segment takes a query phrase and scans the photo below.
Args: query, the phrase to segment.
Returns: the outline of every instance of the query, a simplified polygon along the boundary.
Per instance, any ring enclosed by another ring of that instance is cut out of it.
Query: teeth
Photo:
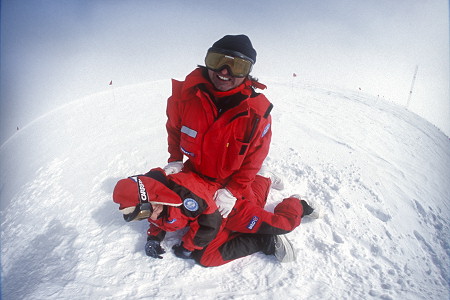
[[[230,80],[230,78],[228,78],[218,75],[219,79],[226,81]]]

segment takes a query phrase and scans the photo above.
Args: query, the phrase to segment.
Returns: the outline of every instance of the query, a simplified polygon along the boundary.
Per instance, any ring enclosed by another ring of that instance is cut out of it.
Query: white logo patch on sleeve
[[[270,128],[271,124],[269,122],[265,127],[262,133],[261,138],[263,138],[267,133]]]

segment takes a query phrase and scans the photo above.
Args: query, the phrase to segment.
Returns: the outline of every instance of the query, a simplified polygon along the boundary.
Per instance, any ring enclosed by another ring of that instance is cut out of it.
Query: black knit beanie
[[[255,49],[254,49],[250,40],[246,35],[240,34],[242,35],[227,35],[217,41],[213,44],[212,48],[216,48],[224,50],[234,51],[238,52],[251,59],[255,64],[257,54]]]

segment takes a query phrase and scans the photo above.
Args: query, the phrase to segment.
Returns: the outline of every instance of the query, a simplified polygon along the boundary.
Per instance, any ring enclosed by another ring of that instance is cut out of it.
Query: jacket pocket
[[[228,141],[225,148],[223,155],[222,169],[227,173],[226,176],[228,176],[232,173],[240,169],[246,157],[251,143],[258,129],[260,121],[260,117],[256,115],[250,121],[249,118],[243,118],[239,120],[235,120],[232,124],[229,129],[230,134],[227,139]]]
[[[245,158],[250,144],[246,142],[235,139],[236,140],[231,140],[227,143],[225,151],[223,158],[224,158],[223,163],[223,169],[233,172],[239,170]]]
[[[200,133],[193,129],[183,125],[181,129],[180,138],[180,149],[183,153],[185,155],[196,165],[200,163],[202,155],[201,154],[201,141],[202,137]]]

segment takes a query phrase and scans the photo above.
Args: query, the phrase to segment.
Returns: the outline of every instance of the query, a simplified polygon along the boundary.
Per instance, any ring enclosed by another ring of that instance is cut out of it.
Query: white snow
[[[177,259],[169,250],[182,233],[170,233],[163,244],[167,252],[160,261],[147,257],[143,250],[148,222],[125,223],[111,197],[112,189],[119,178],[147,171],[166,162],[165,104],[171,90],[170,79],[119,88],[111,86],[104,92],[81,99],[48,113],[19,131],[1,146],[1,271],[2,299],[317,299],[449,299],[449,258],[450,140],[433,125],[402,107],[360,92],[308,85],[295,79],[261,78],[270,87],[264,92],[273,103],[273,141],[266,165],[284,177],[285,191],[271,191],[267,207],[270,211],[283,197],[296,193],[321,207],[323,217],[316,220],[306,220],[288,236],[298,251],[297,262],[282,265],[273,257],[259,253],[216,268],[204,268],[189,260]]]

